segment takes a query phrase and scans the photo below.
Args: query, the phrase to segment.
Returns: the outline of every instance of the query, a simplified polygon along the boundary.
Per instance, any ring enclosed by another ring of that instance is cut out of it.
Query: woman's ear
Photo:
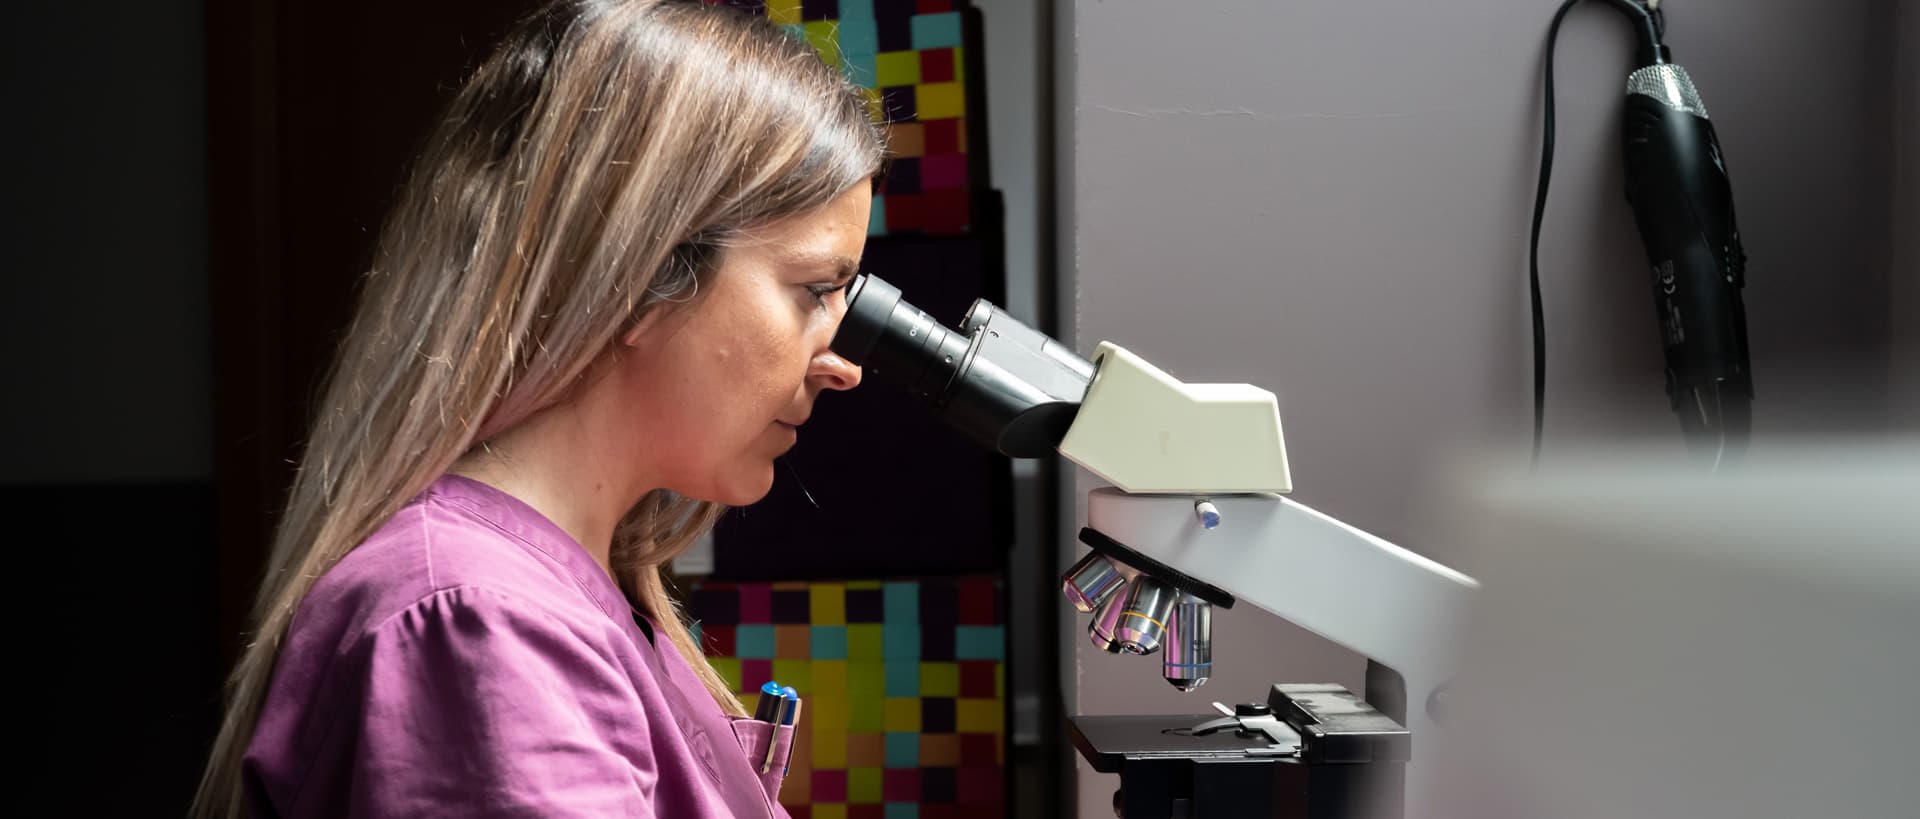
[[[639,318],[621,334],[620,341],[623,346],[634,347],[661,325],[669,323],[668,319],[681,313],[683,308],[695,301],[700,291],[700,271],[712,269],[717,264],[721,248],[710,243],[688,242],[675,247],[667,273],[661,274],[667,277],[666,284],[656,281],[647,291],[651,303],[643,307]]]
[[[687,323],[694,311],[694,305],[685,301],[661,300],[643,307],[638,317],[618,335],[619,344],[628,349],[661,344],[665,336],[670,336]]]
[[[619,339],[622,346],[631,348],[640,346],[644,338],[650,334],[661,322],[666,313],[671,311],[669,305],[655,304],[643,309],[639,318],[623,331]]]

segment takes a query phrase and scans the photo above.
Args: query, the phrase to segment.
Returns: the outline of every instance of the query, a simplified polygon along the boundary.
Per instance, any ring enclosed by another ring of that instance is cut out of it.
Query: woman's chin
[[[771,461],[762,468],[754,470],[749,474],[739,474],[728,476],[717,486],[712,498],[703,498],[723,505],[735,507],[752,505],[765,498],[772,488],[774,477],[774,471]]]

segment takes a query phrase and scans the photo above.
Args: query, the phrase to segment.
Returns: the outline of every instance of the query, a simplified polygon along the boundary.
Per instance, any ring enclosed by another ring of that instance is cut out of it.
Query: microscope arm
[[[1281,617],[1398,672],[1405,682],[1405,720],[1417,743],[1431,719],[1430,700],[1452,675],[1451,642],[1476,584],[1470,577],[1296,502],[1271,493],[1217,495],[1206,498],[1218,512],[1218,524],[1209,530],[1196,516],[1194,496],[1129,494],[1108,486],[1088,495],[1088,528],[1126,548]]]

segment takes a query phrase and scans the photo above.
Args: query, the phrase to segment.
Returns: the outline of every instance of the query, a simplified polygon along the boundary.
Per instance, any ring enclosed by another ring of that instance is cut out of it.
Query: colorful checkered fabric
[[[969,92],[965,67],[964,0],[709,0],[767,16],[813,46],[825,62],[840,68],[868,93],[873,118],[887,124],[892,161],[882,190],[874,198],[870,234],[962,235],[970,230],[970,167],[967,145]]]
[[[804,699],[795,759],[779,799],[796,819],[928,819],[999,817],[1004,815],[1005,679],[1001,584],[991,576],[881,582],[700,584],[690,591],[696,632],[716,668],[751,707],[760,685],[771,679],[796,688]]]

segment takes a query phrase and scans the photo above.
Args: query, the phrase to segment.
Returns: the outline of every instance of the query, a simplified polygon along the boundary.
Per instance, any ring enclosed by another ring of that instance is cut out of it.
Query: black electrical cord
[[[1532,458],[1537,462],[1542,444],[1544,421],[1546,346],[1539,268],[1539,241],[1550,180],[1555,139],[1553,64],[1558,32],[1567,13],[1582,0],[1565,0],[1553,18],[1549,29],[1545,69],[1542,157],[1531,230],[1529,278],[1532,324],[1534,412],[1533,421]],[[1665,61],[1660,47],[1664,26],[1663,14],[1634,0],[1608,0],[1611,4],[1628,15],[1636,24],[1640,63],[1647,64]]]

